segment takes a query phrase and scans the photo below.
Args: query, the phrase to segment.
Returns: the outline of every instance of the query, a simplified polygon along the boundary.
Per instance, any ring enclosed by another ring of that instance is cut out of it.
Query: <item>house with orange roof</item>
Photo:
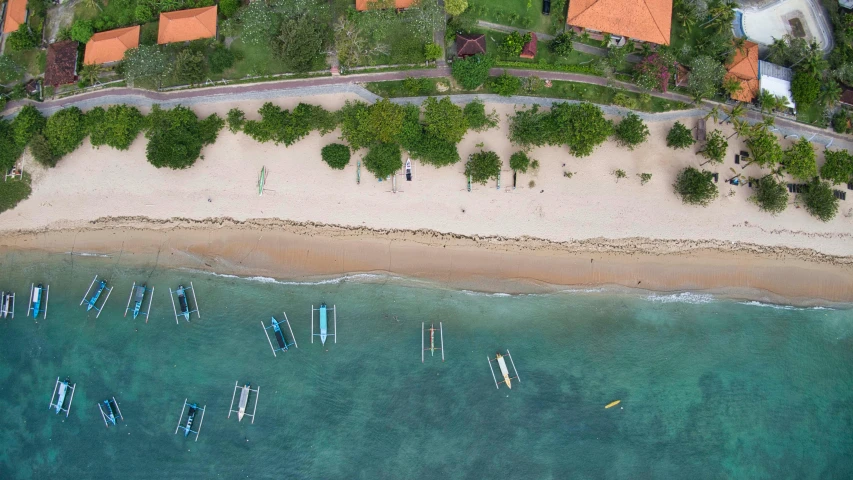
[[[585,30],[594,33],[605,33],[638,41],[669,46],[670,41],[672,14],[672,0],[570,0],[566,23],[579,33]]]
[[[3,26],[3,33],[7,34],[18,30],[21,25],[26,24],[28,15],[27,0],[8,0],[7,4]]]
[[[95,64],[107,64],[123,60],[126,51],[139,46],[141,26],[134,26],[101,32],[94,34],[86,45],[84,57],[84,64],[88,65]]]
[[[383,7],[387,2],[389,9],[391,4],[390,0],[356,0],[356,10],[361,11],[365,11],[371,8]],[[414,0],[394,0],[393,3],[395,9],[399,10],[409,8],[414,4]]]
[[[758,94],[760,90],[759,73],[758,46],[755,42],[746,41],[742,48],[736,49],[735,55],[732,61],[726,66],[727,72],[724,78],[737,80],[742,88],[730,95],[732,99],[743,102],[752,102]]]
[[[214,6],[160,13],[158,37],[158,44],[163,44],[189,41],[207,38],[214,38],[217,33],[217,5]]]

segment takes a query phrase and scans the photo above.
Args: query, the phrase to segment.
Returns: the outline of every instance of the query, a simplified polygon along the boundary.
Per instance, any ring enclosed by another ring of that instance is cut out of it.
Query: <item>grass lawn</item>
[[[798,106],[797,111],[797,120],[801,122],[822,127],[828,126],[828,123],[823,114],[824,114],[825,107],[818,102],[804,107]]]
[[[213,81],[224,78],[229,79],[239,79],[248,76],[267,75],[278,74],[287,72],[281,61],[273,56],[269,47],[265,45],[245,45],[239,37],[231,45],[231,50],[242,54],[243,58],[235,63],[234,67],[225,71],[223,74],[210,76]],[[324,57],[318,57],[313,70],[324,70],[328,68]]]
[[[542,15],[542,0],[469,0],[469,8],[476,17],[485,21],[504,25],[508,25],[544,33],[552,33],[550,27],[552,22],[550,16]],[[552,15],[555,13],[552,6]]]
[[[382,65],[413,64],[425,63],[424,48],[425,42],[420,39],[411,33],[410,28],[403,22],[395,22],[389,26],[386,38],[381,43],[388,45],[388,54],[382,54],[373,56],[370,61],[359,66]]]
[[[8,54],[18,65],[23,66],[28,75],[35,77],[42,75],[44,73],[46,62],[46,54],[45,50],[32,49],[20,52],[9,52]]]

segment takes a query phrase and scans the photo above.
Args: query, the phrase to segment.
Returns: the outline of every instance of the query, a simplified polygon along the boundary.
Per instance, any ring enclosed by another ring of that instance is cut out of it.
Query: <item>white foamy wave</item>
[[[688,292],[681,292],[681,293],[666,295],[656,295],[658,294],[649,295],[646,299],[653,302],[662,303],[679,303],[702,304],[711,303],[714,299],[713,295],[705,294],[699,294]]]
[[[743,305],[761,307],[783,310],[835,310],[832,308],[820,306],[808,307],[797,307],[789,305],[784,305],[765,303],[757,301],[744,301],[739,303]]]
[[[243,277],[236,275],[193,270],[193,271],[218,277],[223,278],[246,280],[261,283],[295,286],[311,286],[333,284],[341,283],[347,281],[361,281],[383,279],[389,279],[393,277],[385,275],[365,273],[345,275],[344,276],[314,281],[289,281],[279,280],[269,277],[259,276]]]
[[[496,292],[498,293],[479,292],[467,290],[461,290],[460,292],[464,294],[474,296],[497,297],[512,297],[513,295],[508,293]]]
[[[111,255],[107,254],[92,253],[86,252],[73,252],[69,251],[64,253],[74,256],[90,257],[111,258]]]

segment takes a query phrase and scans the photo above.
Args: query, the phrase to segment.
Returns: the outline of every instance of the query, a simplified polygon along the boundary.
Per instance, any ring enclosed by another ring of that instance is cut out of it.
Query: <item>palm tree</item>
[[[820,98],[823,103],[829,106],[834,106],[838,101],[842,93],[842,89],[840,85],[835,80],[829,79],[824,83],[824,87],[820,93]]]
[[[727,113],[727,118],[721,122],[721,124],[727,122],[732,122],[743,116],[746,112],[745,107],[740,101],[736,105],[732,106],[730,110]]]
[[[712,119],[716,122],[719,120],[720,110],[719,106],[714,106],[708,113],[704,118],[706,120],[709,118],[714,118]]]
[[[786,54],[789,47],[785,40],[781,38],[777,38],[773,37],[773,42],[768,46],[769,52],[768,57],[767,57],[769,61],[779,61],[779,57],[784,57]]]
[[[98,0],[84,0],[83,3],[85,7],[92,9],[97,8],[98,10],[102,10],[101,6],[100,5],[97,1]]]
[[[728,75],[724,77],[722,85],[723,90],[731,97],[733,97],[739,93],[743,88],[742,82],[732,75]]]
[[[748,122],[736,118],[732,120],[732,122],[734,133],[726,138],[728,139],[736,135],[740,138],[748,136],[751,130],[751,128]]]
[[[765,89],[762,89],[758,96],[758,100],[761,111],[763,114],[767,111],[772,111],[776,106],[776,97],[771,93]]]
[[[80,73],[80,77],[83,81],[88,83],[92,86],[97,81],[104,69],[101,64],[87,64],[89,65],[84,65]]]
[[[676,14],[678,20],[687,33],[691,33],[693,27],[696,23],[696,20],[691,11],[685,10],[686,11],[681,11]]]

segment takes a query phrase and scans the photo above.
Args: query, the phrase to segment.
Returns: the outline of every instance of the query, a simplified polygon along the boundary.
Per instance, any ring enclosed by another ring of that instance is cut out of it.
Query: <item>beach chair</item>
[[[712,177],[713,177],[714,183],[717,183],[718,181],[719,175],[718,173],[714,173]]]
[[[736,154],[735,155],[735,164],[740,164],[740,155]]]

